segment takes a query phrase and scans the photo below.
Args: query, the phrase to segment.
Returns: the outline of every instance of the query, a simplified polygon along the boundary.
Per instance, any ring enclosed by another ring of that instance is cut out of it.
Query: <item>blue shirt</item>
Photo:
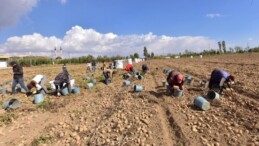
[[[225,71],[221,69],[215,69],[212,74],[211,77],[212,80],[218,82],[220,82],[222,78],[226,79],[231,75]]]

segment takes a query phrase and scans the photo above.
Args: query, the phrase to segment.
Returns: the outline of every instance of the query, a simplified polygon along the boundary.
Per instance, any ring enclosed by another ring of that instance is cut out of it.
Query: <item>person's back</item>
[[[168,74],[167,79],[168,84],[172,86],[176,81],[176,75],[180,73],[176,71],[172,71]]]
[[[92,66],[96,66],[96,62],[94,60],[92,63]]]
[[[64,82],[65,84],[65,85],[68,89],[69,94],[70,94],[72,90],[71,87],[70,80],[70,76],[68,72],[65,63],[62,68],[63,71],[56,76],[54,82],[54,83],[56,87],[57,96],[59,93],[58,89],[59,91],[62,87],[63,89]]]
[[[147,65],[148,64],[143,64],[142,66],[142,70],[145,74],[149,69]]]
[[[169,85],[168,87],[167,85],[167,88],[168,92],[173,93],[174,91],[174,90],[178,89],[183,90],[184,88],[183,82],[184,84],[183,76],[180,72],[176,71],[172,71],[168,74],[167,81]]]
[[[13,66],[13,74],[14,72],[13,77],[14,79],[23,78],[23,67],[17,64]]]
[[[221,69],[214,69],[211,75],[211,79],[215,81],[216,82],[220,82],[221,79],[224,78],[226,79],[231,75],[225,71]]]
[[[41,74],[37,75],[31,80],[33,80],[37,83],[40,83],[43,77],[43,75],[39,75]]]

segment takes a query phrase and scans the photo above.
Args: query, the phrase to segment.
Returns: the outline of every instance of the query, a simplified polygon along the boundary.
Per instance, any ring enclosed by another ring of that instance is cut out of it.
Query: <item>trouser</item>
[[[92,72],[95,72],[96,68],[96,66],[92,66]]]
[[[110,73],[109,72],[103,72],[104,78],[105,78],[104,82],[107,86],[110,82],[111,84]]]
[[[110,73],[108,72],[103,72],[103,74],[105,78],[105,79],[109,79],[110,77]]]
[[[172,88],[169,84],[167,87],[167,91],[169,94],[173,94],[174,92],[174,88]]]
[[[28,91],[28,90],[24,83],[24,79],[22,78],[16,78],[18,79],[13,79],[12,86],[12,94],[15,94],[15,88],[17,84],[20,84],[21,88],[23,88],[27,93]]]
[[[47,82],[47,77],[44,75],[39,84],[42,88],[42,90],[46,93],[48,93],[48,91],[46,87],[45,86],[46,80]]]
[[[64,82],[59,85],[55,85],[56,89],[56,93],[60,92],[60,90],[66,87],[68,88],[69,95],[72,91],[71,87],[72,88],[70,83],[66,83],[64,87]]]

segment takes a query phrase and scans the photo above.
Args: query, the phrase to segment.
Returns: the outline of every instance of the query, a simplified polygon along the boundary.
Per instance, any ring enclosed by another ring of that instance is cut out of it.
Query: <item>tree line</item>
[[[55,59],[48,57],[34,56],[16,57],[12,57],[8,60],[10,61],[17,61],[20,65],[27,66],[47,65],[50,64],[76,64],[89,63],[94,61],[99,62],[110,62],[116,60],[126,59],[130,58],[134,59],[140,57],[138,53],[134,53],[134,54],[127,56],[119,56],[121,55],[114,56],[108,57],[110,56],[99,56],[95,57],[91,55],[84,56],[71,58],[59,59]],[[156,59],[160,59],[166,57],[173,57],[177,56],[186,57],[204,55],[204,56],[209,55],[225,54],[236,53],[257,52],[259,52],[259,46],[254,48],[243,48],[239,46],[232,48],[230,47],[227,51],[225,41],[221,41],[223,42],[218,42],[218,49],[203,50],[202,52],[194,52],[190,50],[186,49],[183,53],[175,54],[159,55],[155,56],[154,52],[149,53],[147,47],[144,47],[143,52],[143,56],[148,59],[151,58]]]

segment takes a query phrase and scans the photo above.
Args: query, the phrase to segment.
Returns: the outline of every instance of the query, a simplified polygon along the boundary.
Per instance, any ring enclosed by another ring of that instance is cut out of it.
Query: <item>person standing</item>
[[[28,90],[24,83],[23,72],[23,67],[19,65],[14,61],[12,61],[8,64],[10,64],[11,67],[12,65],[13,71],[13,76],[12,89],[12,93],[10,94],[14,95],[15,93],[15,88],[17,84],[20,84],[21,88],[22,88],[26,91],[26,95],[29,94]]]
[[[96,66],[96,61],[94,59],[91,64],[92,66],[92,72],[94,72],[95,74]]]

